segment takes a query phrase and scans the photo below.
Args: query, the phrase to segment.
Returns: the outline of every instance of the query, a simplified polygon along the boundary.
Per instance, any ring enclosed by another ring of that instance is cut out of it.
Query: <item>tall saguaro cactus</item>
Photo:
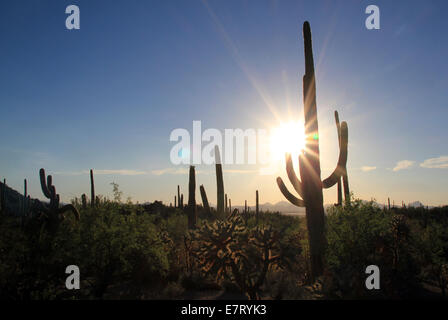
[[[195,196],[196,181],[195,180],[195,168],[194,166],[190,166],[189,175],[189,191],[188,206],[187,210],[188,216],[188,223],[189,229],[193,229],[196,227],[197,219],[196,201]]]
[[[301,182],[295,173],[290,153],[286,155],[286,168],[288,177],[296,191],[302,199],[296,197],[290,193],[280,177],[277,178],[277,183],[284,196],[293,204],[297,206],[306,208],[306,216],[309,239],[311,266],[311,278],[314,279],[323,274],[323,257],[326,241],[324,233],[324,218],[323,195],[323,188],[329,188],[337,183],[344,171],[347,159],[347,151],[348,131],[346,122],[341,122],[340,134],[341,138],[338,163],[333,173],[326,179],[322,181],[321,176],[319,142],[319,136],[316,101],[316,90],[314,66],[312,47],[311,31],[309,23],[305,22],[303,26],[304,47],[305,57],[305,74],[303,77],[303,95],[305,126],[305,149],[299,157],[299,167]]]
[[[95,196],[94,179],[93,175],[93,171],[91,168],[90,172],[90,176],[91,190],[91,207],[93,208],[95,205],[95,200],[96,200]]]
[[[222,214],[224,211],[224,191],[223,174],[221,160],[220,154],[218,146],[215,146],[215,161],[217,185],[217,210],[218,214]]]

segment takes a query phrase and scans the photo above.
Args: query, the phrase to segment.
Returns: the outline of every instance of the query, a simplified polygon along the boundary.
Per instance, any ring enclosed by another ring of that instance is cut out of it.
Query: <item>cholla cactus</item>
[[[304,152],[299,157],[300,181],[295,172],[290,154],[286,154],[286,168],[288,177],[296,191],[302,199],[298,198],[289,192],[285,185],[280,177],[277,178],[277,183],[281,192],[291,203],[297,206],[306,208],[306,216],[309,238],[311,265],[311,277],[314,279],[323,274],[323,255],[326,242],[324,231],[323,188],[329,188],[336,184],[346,171],[348,135],[347,122],[342,122],[338,131],[338,136],[340,133],[339,152],[339,158],[336,168],[328,178],[322,181],[321,176],[319,142],[319,135],[317,115],[315,77],[312,47],[311,32],[309,23],[305,22],[303,28],[305,55],[305,74],[303,78],[303,88],[304,110],[306,143]]]
[[[216,276],[216,280],[229,279],[235,282],[246,295],[251,299],[259,299],[260,289],[264,282],[269,268],[280,260],[279,238],[277,233],[270,228],[266,229],[246,229],[236,208],[233,213],[227,217],[224,221],[218,220],[211,224],[204,222],[203,226],[192,234],[192,238],[194,242],[198,242],[194,247],[193,253],[199,263],[203,272],[209,274]]]

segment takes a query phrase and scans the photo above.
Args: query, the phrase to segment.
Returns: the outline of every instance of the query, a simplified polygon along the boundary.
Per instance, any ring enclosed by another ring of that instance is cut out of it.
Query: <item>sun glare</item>
[[[305,147],[305,140],[304,127],[303,122],[294,122],[290,121],[292,122],[283,123],[279,126],[271,130],[270,135],[270,149],[271,155],[273,159],[281,161],[285,159],[285,154],[291,152],[293,159],[297,159],[300,153]]]

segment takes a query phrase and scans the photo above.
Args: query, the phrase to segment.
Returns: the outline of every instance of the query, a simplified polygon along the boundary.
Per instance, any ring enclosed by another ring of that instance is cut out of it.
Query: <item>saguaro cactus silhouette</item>
[[[96,200],[95,196],[94,179],[93,175],[93,171],[91,168],[90,172],[90,176],[91,190],[91,207],[93,208],[95,205],[95,200]]]
[[[218,146],[215,146],[215,159],[217,186],[217,210],[218,214],[222,214],[224,211],[224,191],[223,174],[221,160],[220,154]]]
[[[178,207],[181,208],[181,198],[180,191],[180,187],[178,184],[177,188],[177,192],[178,196],[177,195],[178,203]]]
[[[196,185],[195,176],[195,168],[194,166],[190,166],[189,175],[189,191],[188,206],[187,211],[188,219],[188,223],[189,229],[193,229],[196,227],[197,217],[196,205],[195,192]]]
[[[3,183],[4,184],[0,183],[0,211],[3,213],[5,213],[6,209],[6,203],[7,199],[6,194],[7,189],[6,188],[6,178],[5,180],[4,178]]]
[[[305,149],[299,157],[299,166],[301,182],[294,171],[292,160],[290,154],[286,154],[286,168],[288,177],[297,193],[301,196],[302,199],[296,197],[290,193],[280,177],[277,178],[277,183],[284,196],[294,205],[306,208],[306,216],[309,239],[311,266],[311,278],[314,279],[323,274],[323,255],[326,242],[324,232],[323,188],[329,188],[337,183],[341,176],[346,165],[347,157],[347,151],[348,131],[346,122],[341,123],[340,133],[341,139],[338,163],[333,173],[326,179],[322,181],[321,176],[319,144],[319,136],[316,101],[316,90],[314,66],[312,47],[311,31],[309,23],[305,22],[303,26],[304,47],[305,57],[305,74],[303,77],[303,95],[305,126]]]
[[[59,208],[60,200],[59,194],[56,193],[56,189],[52,182],[52,176],[48,175],[46,178],[45,170],[42,168],[39,173],[40,175],[40,180],[41,188],[43,193],[50,201],[49,205],[47,206],[42,205],[41,208],[43,210],[47,220],[49,222],[50,228],[56,227],[59,222],[64,218],[64,213],[71,210],[77,220],[81,219],[80,218],[79,213],[76,209],[72,204],[67,204]]]
[[[87,198],[85,194],[82,194],[81,198],[82,204],[82,208],[85,210],[87,207]]]
[[[228,198],[226,193],[225,195],[225,212],[227,215],[228,211]]]
[[[24,179],[24,193],[22,201],[22,216],[26,216],[28,213],[30,208],[31,200],[31,199],[27,192],[27,181],[28,180]]]
[[[203,185],[200,185],[200,191],[203,205],[204,209],[207,213],[208,214],[210,214],[210,208],[206,193],[205,189]]]
[[[259,217],[259,193],[257,189],[256,191],[256,225],[258,225]]]
[[[341,176],[342,174],[342,178],[340,177],[339,176],[337,184],[338,198],[338,205],[342,205],[342,188],[341,179],[343,180],[344,194],[344,198],[346,203],[350,203],[350,192],[349,190],[348,175],[347,173],[346,162],[341,169],[342,171]],[[345,140],[341,140],[341,125],[339,121],[339,115],[337,111],[335,111],[335,119],[337,131],[338,136],[339,148],[341,148],[341,143],[346,143],[349,141]],[[348,154],[348,149],[347,152]]]

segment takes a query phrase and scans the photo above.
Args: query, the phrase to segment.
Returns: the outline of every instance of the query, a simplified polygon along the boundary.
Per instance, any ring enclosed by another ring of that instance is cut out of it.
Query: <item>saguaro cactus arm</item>
[[[296,174],[294,170],[292,159],[290,153],[286,153],[286,169],[288,176],[289,179],[294,188],[299,195],[299,196],[303,198],[302,184]]]
[[[324,188],[329,188],[336,184],[339,180],[346,170],[347,157],[348,141],[348,129],[347,124],[345,121],[341,123],[340,136],[341,134],[340,142],[340,146],[338,162],[336,167],[332,174],[326,179],[322,183]]]
[[[289,191],[285,185],[283,181],[279,176],[277,179],[277,183],[279,187],[280,190],[287,200],[291,202],[292,204],[297,206],[300,207],[305,207],[305,203],[303,200],[296,197],[292,194]]]
[[[334,113],[338,139],[339,147],[340,148],[341,139],[340,124],[339,118],[338,111],[335,111]],[[339,178],[337,184],[337,205],[342,205],[342,185],[341,178]]]
[[[50,191],[48,187],[50,184],[51,186],[51,176],[48,176],[48,178],[46,178],[45,171],[42,167],[39,172],[40,176],[40,182],[42,191],[45,197],[47,197],[49,200],[51,197]],[[47,187],[47,182],[49,182],[49,184]]]
[[[63,214],[68,211],[72,211],[75,217],[75,219],[79,221],[80,219],[80,215],[77,209],[71,204],[67,204],[58,209],[58,214]]]
[[[56,189],[54,185],[52,185],[52,176],[50,175],[46,177],[45,171],[42,167],[39,172],[40,176],[41,187],[42,191],[47,198],[50,199],[50,205],[47,207],[41,204],[41,207],[46,213],[49,218],[55,218],[59,216],[62,220],[64,212],[71,210],[74,214],[76,219],[79,220],[80,216],[78,211],[73,205],[69,204],[63,206],[63,207],[59,208],[60,199],[59,194],[56,193]]]

